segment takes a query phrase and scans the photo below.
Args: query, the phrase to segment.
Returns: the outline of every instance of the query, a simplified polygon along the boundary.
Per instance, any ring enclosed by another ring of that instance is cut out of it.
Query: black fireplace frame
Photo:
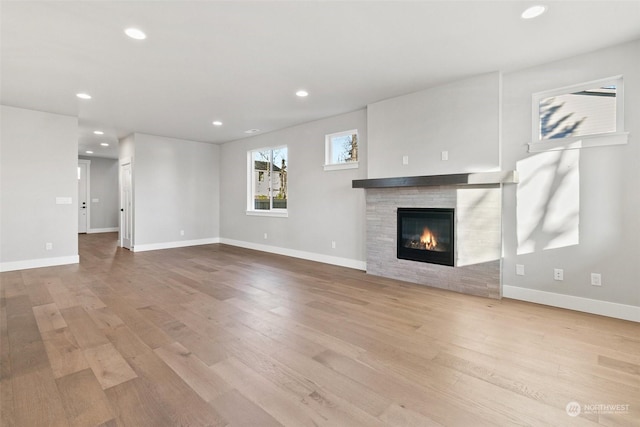
[[[455,261],[455,209],[443,208],[397,208],[397,231],[396,235],[397,245],[397,258],[402,259],[422,262],[442,265],[454,267]],[[428,251],[404,247],[402,243],[402,224],[401,219],[404,217],[424,217],[425,214],[436,216],[444,217],[449,220],[449,234],[451,239],[450,246],[450,250],[445,252]]]

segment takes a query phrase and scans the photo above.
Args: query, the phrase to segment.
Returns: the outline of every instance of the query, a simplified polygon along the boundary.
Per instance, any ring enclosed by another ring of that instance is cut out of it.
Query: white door
[[[87,231],[89,219],[89,207],[88,203],[89,199],[89,182],[90,160],[78,160],[78,210],[79,208],[78,217],[78,233],[86,233]]]
[[[131,162],[122,164],[120,170],[121,194],[120,245],[121,246],[130,250],[132,249],[132,228],[133,222],[132,199],[132,179]]]

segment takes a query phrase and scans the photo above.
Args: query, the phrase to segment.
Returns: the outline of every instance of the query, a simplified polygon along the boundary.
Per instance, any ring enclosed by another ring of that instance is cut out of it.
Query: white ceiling
[[[117,157],[117,138],[138,132],[219,144],[249,136],[243,131],[257,127],[263,133],[354,110],[374,102],[477,74],[498,70],[507,72],[640,38],[640,0],[614,1],[544,1],[549,11],[537,19],[526,21],[520,18],[521,11],[536,1],[253,1],[1,1],[1,103],[8,105],[80,117],[80,154],[90,147],[97,156]],[[149,38],[138,42],[125,36],[123,29],[133,26],[144,30]],[[85,102],[74,97],[77,92],[88,92],[94,98]],[[308,98],[296,98],[295,93],[300,87],[310,91]],[[220,128],[212,126],[213,119],[225,122]],[[105,136],[92,135],[96,129],[105,131]],[[112,145],[106,149],[98,144],[105,141]]]

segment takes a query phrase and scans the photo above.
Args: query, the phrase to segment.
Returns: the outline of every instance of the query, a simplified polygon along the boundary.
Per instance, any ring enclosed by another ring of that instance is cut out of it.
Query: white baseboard
[[[220,238],[205,238],[207,239],[187,240],[177,241],[171,242],[167,242],[148,244],[135,244],[132,250],[134,252],[139,252],[155,250],[167,249],[202,245],[220,243]]]
[[[513,286],[503,285],[502,290],[502,297],[509,298],[578,311],[584,312],[637,322],[640,322],[640,307],[574,296],[524,288]]]
[[[79,254],[74,256],[69,256],[49,258],[33,259],[29,260],[6,262],[0,263],[0,272],[4,272],[37,268],[56,266],[62,265],[75,264],[79,264]]]
[[[273,246],[254,243],[250,242],[240,241],[224,238],[220,238],[220,243],[250,249],[287,256],[334,265],[356,269],[366,271],[366,262],[352,259],[332,256],[296,250]]]
[[[89,229],[87,230],[87,234],[101,233],[115,232],[117,232],[119,231],[119,227],[112,227],[108,228],[95,228]]]

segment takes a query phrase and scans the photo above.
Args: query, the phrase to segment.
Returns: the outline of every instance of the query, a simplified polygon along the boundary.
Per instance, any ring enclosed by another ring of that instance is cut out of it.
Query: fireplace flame
[[[423,229],[423,233],[420,238],[420,242],[425,245],[425,249],[429,250],[433,250],[437,245],[437,240],[435,235],[426,227]]]

